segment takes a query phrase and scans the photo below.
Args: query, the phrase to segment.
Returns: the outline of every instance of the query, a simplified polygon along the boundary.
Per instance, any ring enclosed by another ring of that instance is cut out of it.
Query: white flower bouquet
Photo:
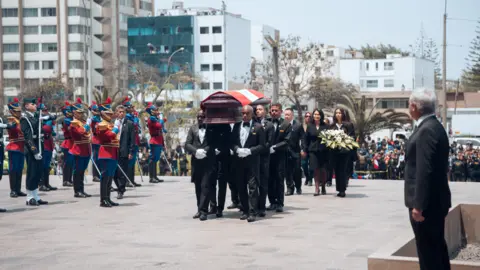
[[[342,130],[325,130],[327,131],[322,131],[319,136],[319,137],[322,141],[321,143],[326,145],[327,148],[337,150],[352,150],[359,147],[359,145],[353,138],[349,136]]]

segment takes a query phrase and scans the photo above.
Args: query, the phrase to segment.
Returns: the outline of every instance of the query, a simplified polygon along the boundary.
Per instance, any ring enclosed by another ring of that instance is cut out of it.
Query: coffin
[[[245,105],[250,105],[254,106],[260,104],[265,105],[270,103],[269,99],[265,98],[263,94],[254,90],[243,89],[245,90],[221,91],[217,92],[209,96],[201,102],[201,107],[204,111],[206,116],[204,122],[208,124],[229,124],[238,122],[242,120],[241,107]]]

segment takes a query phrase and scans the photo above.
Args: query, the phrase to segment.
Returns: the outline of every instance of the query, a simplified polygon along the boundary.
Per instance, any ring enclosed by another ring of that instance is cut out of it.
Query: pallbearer
[[[21,129],[20,121],[21,117],[21,109],[18,98],[14,98],[14,100],[8,104],[8,108],[11,115],[8,119],[8,123],[7,127],[9,138],[9,143],[6,148],[8,152],[9,161],[9,168],[10,188],[11,190],[10,197],[14,198],[19,197],[23,197],[27,195],[21,191],[22,173],[24,166],[25,157],[24,154],[24,137],[23,133]]]
[[[53,152],[54,145],[53,138],[56,135],[54,131],[55,120],[56,116],[52,116],[52,118],[48,120],[43,121],[42,131],[43,137],[43,153],[42,151],[43,159],[43,170],[41,178],[39,190],[42,191],[46,191],[57,190],[57,188],[50,185],[49,181],[49,177],[51,168],[51,163]],[[48,109],[45,104],[40,102],[38,106],[42,116],[50,116]]]
[[[64,140],[61,145],[62,150],[64,154],[63,181],[63,186],[73,186],[72,179],[74,160],[73,156],[68,152],[73,144],[69,128],[71,121],[73,121],[73,114],[71,110],[71,105],[67,100],[62,108],[62,112],[64,115],[64,119],[62,125],[62,130],[64,134]]]
[[[86,121],[86,116],[81,98],[77,98],[77,102],[71,106],[74,116],[74,120],[70,124],[69,128],[73,143],[69,151],[69,152],[74,158],[75,173],[73,177],[74,187],[74,197],[79,198],[84,198],[91,197],[91,195],[87,194],[84,189],[84,179],[85,171],[89,163],[91,155],[91,138],[90,125]]]
[[[117,168],[118,160],[119,139],[118,135],[120,122],[116,120],[115,125],[112,122],[113,111],[111,109],[111,99],[107,97],[107,100],[99,107],[101,114],[102,121],[97,124],[96,134],[101,144],[99,151],[99,162],[98,166],[101,171],[100,198],[100,207],[107,207],[118,206],[118,204],[110,200],[110,188]]]
[[[131,159],[129,161],[128,170],[127,174],[129,178],[136,187],[142,186],[140,184],[136,183],[134,178],[135,174],[135,166],[138,154],[140,142],[140,130],[141,130],[139,121],[138,114],[135,110],[135,108],[131,101],[129,97],[125,97],[125,98],[122,104],[125,106],[127,112],[126,119],[132,122],[134,126],[135,137],[134,144],[134,152]],[[127,185],[129,184],[127,181]]]
[[[157,109],[152,103],[149,103],[145,111],[150,114],[147,124],[151,138],[149,143],[150,145],[150,158],[149,167],[150,183],[158,183],[164,181],[157,178],[157,163],[160,159],[163,148],[164,143],[163,132],[166,131],[163,127],[162,123],[159,117],[158,107]]]
[[[96,130],[96,125],[101,122],[101,120],[99,108],[96,102],[92,100],[92,104],[89,108],[93,116],[87,120],[87,123],[89,123],[92,135],[92,139],[91,143],[92,149],[92,157],[94,163],[98,165],[98,153],[100,146],[100,142],[96,135],[95,136]],[[96,182],[100,182],[100,177],[99,179],[100,174],[96,167],[94,166],[92,167],[92,171],[93,181]]]

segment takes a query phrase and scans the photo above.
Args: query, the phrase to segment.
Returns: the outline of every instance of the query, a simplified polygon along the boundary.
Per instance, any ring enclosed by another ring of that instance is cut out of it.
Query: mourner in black
[[[258,204],[259,165],[260,159],[260,155],[265,147],[265,133],[262,125],[253,121],[253,108],[249,105],[242,107],[242,122],[235,124],[232,133],[232,150],[235,156],[235,173],[237,180],[237,185],[241,203],[243,208],[243,213],[240,219],[252,222],[256,220]]]
[[[284,113],[285,119],[290,125],[288,130],[289,136],[287,151],[286,166],[286,182],[287,190],[285,195],[288,196],[293,195],[296,188],[297,195],[302,193],[301,185],[302,185],[301,179],[302,175],[300,151],[301,153],[300,143],[303,138],[305,132],[302,125],[299,121],[294,121],[294,113],[292,109],[286,109]]]
[[[289,137],[288,134],[288,130],[290,123],[286,122],[281,118],[282,112],[282,104],[272,104],[270,109],[271,121],[274,128],[274,132],[269,151],[270,153],[270,158],[268,194],[268,198],[270,202],[270,206],[266,210],[275,210],[278,212],[283,212],[285,189],[285,176],[286,152]]]
[[[42,147],[43,143],[41,140],[39,124],[39,113],[37,113],[36,99],[25,99],[24,101],[25,115],[21,118],[20,122],[25,141],[25,153],[27,165],[26,184],[27,195],[26,200],[27,205],[35,206],[47,204],[49,203],[40,199],[38,192],[38,186],[43,170],[43,165],[41,152],[39,150],[39,146]]]
[[[330,165],[333,169],[335,173],[335,177],[336,189],[338,192],[337,196],[342,198],[346,196],[345,192],[347,187],[348,176],[347,172],[349,162],[352,162],[350,150],[331,150],[330,161]],[[335,110],[335,114],[333,118],[333,125],[329,128],[336,130],[342,130],[348,135],[354,137],[354,128],[352,123],[345,121],[346,117],[343,109],[338,108]]]
[[[134,125],[132,121],[126,119],[125,115],[127,111],[123,105],[119,105],[116,109],[115,116],[116,114],[116,121],[120,121],[120,128],[119,133],[120,137],[119,148],[118,167],[119,165],[123,171],[123,172],[119,169],[116,170],[116,174],[114,180],[116,185],[118,189],[117,192],[118,192],[117,199],[123,199],[123,195],[125,192],[127,183],[132,184],[128,180],[124,174],[129,171],[129,162],[133,157],[135,153],[135,129]],[[130,181],[134,181],[131,178]]]
[[[436,98],[435,91],[417,90],[412,93],[409,103],[409,111],[412,118],[416,121],[414,130],[405,147],[406,153],[405,184],[405,204],[409,211],[410,222],[415,236],[418,257],[421,270],[443,270],[450,269],[449,253],[445,239],[445,219],[451,206],[451,193],[449,188],[447,174],[448,170],[449,144],[448,136],[444,128],[435,115],[436,110],[435,106]]]
[[[320,195],[320,184],[321,186],[321,194],[324,195],[326,194],[325,184],[326,186],[326,169],[328,162],[328,150],[325,144],[322,144],[319,136],[321,132],[327,130],[328,128],[324,121],[324,112],[316,108],[313,112],[313,117],[308,125],[307,124],[306,132],[303,138],[302,147],[302,156],[305,158],[309,157],[310,167],[314,172],[315,188],[314,196]]]
[[[211,174],[215,172],[215,167],[216,157],[215,148],[212,144],[215,139],[212,128],[203,123],[205,116],[204,112],[200,110],[197,115],[198,124],[194,124],[190,129],[188,133],[185,145],[185,149],[192,154],[191,163],[192,172],[191,175],[191,180],[195,185],[195,190],[197,202],[197,212],[192,218],[198,218],[203,221],[207,220],[208,208],[210,199],[209,194]]]
[[[257,105],[256,110],[257,121],[261,124],[264,129],[265,133],[265,148],[260,155],[259,181],[259,188],[258,211],[258,217],[265,217],[266,205],[266,201],[268,193],[268,189],[270,160],[270,149],[274,134],[274,128],[273,124],[269,121],[265,119],[266,111],[264,105]]]

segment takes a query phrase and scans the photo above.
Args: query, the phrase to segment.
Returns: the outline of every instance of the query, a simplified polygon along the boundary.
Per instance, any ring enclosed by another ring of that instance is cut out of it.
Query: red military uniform
[[[24,139],[24,135],[21,129],[20,120],[14,117],[9,117],[8,120],[11,126],[8,128],[9,142],[9,143],[6,148],[7,151],[13,151],[24,152],[24,146],[25,142]]]
[[[99,138],[97,137],[96,132],[96,125],[100,122],[94,121],[97,119],[93,118],[90,124],[90,128],[92,132],[92,139],[91,143],[93,144],[100,145],[101,143]]]
[[[52,133],[53,133],[52,126],[45,124],[44,124],[42,128],[42,132],[44,135],[44,150],[53,152],[54,146],[54,145]]]
[[[164,140],[162,130],[163,132],[163,129],[162,124],[158,121],[160,120],[152,120],[152,117],[155,117],[151,116],[148,120],[147,124],[151,138],[150,139],[150,144],[160,145],[164,146]]]
[[[76,156],[86,157],[90,157],[91,153],[91,144],[90,146],[91,140],[91,134],[90,130],[86,130],[84,126],[86,123],[81,121],[75,118],[71,123],[69,128],[70,134],[72,138],[73,143],[70,149],[69,153]]]
[[[98,123],[96,127],[96,134],[99,140],[100,140],[99,159],[109,159],[118,160],[119,140],[118,134],[114,132],[113,133],[114,125],[102,119],[102,122]]]
[[[65,120],[67,120],[66,117],[62,124],[62,130],[64,134],[64,140],[61,145],[61,148],[68,149],[69,149],[72,147],[73,143],[72,137],[69,128],[69,124],[67,124]]]

